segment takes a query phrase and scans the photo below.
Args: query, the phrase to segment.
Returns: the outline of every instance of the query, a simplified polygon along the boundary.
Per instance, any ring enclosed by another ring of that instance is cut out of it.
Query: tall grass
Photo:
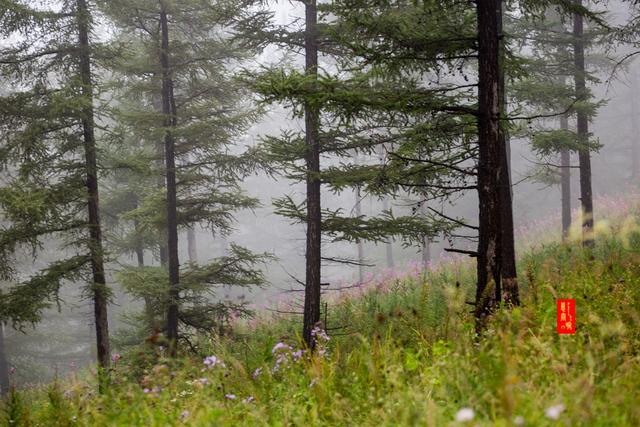
[[[640,426],[640,238],[634,220],[619,220],[599,229],[598,244],[594,252],[585,252],[576,244],[541,243],[519,258],[523,306],[496,312],[484,337],[475,337],[470,302],[473,294],[473,264],[464,262],[409,274],[389,276],[347,295],[337,296],[330,307],[329,340],[321,339],[315,356],[302,352],[296,324],[285,320],[266,320],[251,325],[239,323],[235,334],[225,337],[200,337],[192,352],[176,360],[167,359],[161,346],[151,345],[123,355],[112,373],[113,383],[105,395],[96,395],[93,382],[79,379],[51,385],[48,389],[14,393],[5,405],[5,421],[11,425],[71,426],[274,425],[396,426],[401,425],[537,425]],[[577,334],[571,335],[556,334],[556,298],[575,298],[577,307]]]

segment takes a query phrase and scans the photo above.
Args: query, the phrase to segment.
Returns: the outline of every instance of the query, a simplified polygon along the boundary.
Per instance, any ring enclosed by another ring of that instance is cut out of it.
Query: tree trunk
[[[561,177],[561,192],[562,214],[562,237],[563,241],[567,239],[571,225],[571,171],[570,152],[566,148],[560,151],[560,157],[561,167],[560,171]],[[568,130],[568,120],[567,116],[563,114],[560,118],[560,128],[563,130]]]
[[[517,278],[514,235],[513,210],[510,159],[510,139],[503,120],[500,126],[499,140],[502,163],[500,170],[500,203],[502,239],[501,244],[501,274],[502,284],[496,289],[501,291],[501,299],[508,305],[519,305],[519,292]],[[507,99],[504,67],[503,63],[506,53],[502,31],[503,2],[499,0],[497,21],[499,40],[499,87],[500,117],[507,118]]]
[[[97,159],[94,123],[93,94],[89,39],[89,26],[90,16],[85,0],[78,0],[77,4],[80,57],[79,71],[82,84],[82,93],[85,100],[82,115],[83,138],[85,157],[88,218],[89,234],[89,246],[92,270],[94,309],[94,316],[97,350],[97,357],[100,368],[104,370],[109,367],[110,357],[107,309],[108,299],[108,290],[106,284],[104,268],[101,225],[100,221]]]
[[[422,267],[426,269],[429,265],[431,261],[431,241],[428,236],[423,236],[422,240],[421,251],[421,259]],[[427,201],[423,201],[420,205],[420,213],[425,217],[427,212],[426,205]]]
[[[636,95],[637,93],[637,88],[640,83],[638,79],[636,71],[632,71],[633,75],[632,79],[631,106],[631,116],[632,134],[630,139],[631,167],[631,179],[632,183],[636,183],[640,177],[640,167],[638,143],[637,141],[638,137],[638,126],[637,121],[639,121]]]
[[[187,230],[187,235],[188,253],[189,261],[193,263],[197,263],[197,242],[196,235],[195,231],[193,227],[189,227]]]
[[[171,129],[177,126],[175,101],[173,90],[173,83],[169,59],[169,38],[167,12],[165,2],[161,1],[160,21],[161,33],[161,39],[160,62],[162,70],[162,97],[165,132],[164,140],[165,150],[166,194],[167,200],[166,204],[167,212],[167,248],[169,279],[169,300],[167,316],[167,327],[166,334],[170,347],[170,354],[175,357],[177,353],[178,327],[179,274],[178,240],[177,211],[176,171],[175,162],[175,141]]]
[[[358,239],[356,243],[357,243],[358,260],[358,276],[359,278],[358,283],[361,284],[364,282],[364,247],[362,240]],[[357,186],[355,190],[355,209],[356,217],[362,216],[361,197],[361,193],[360,186]],[[354,156],[354,163],[357,165],[359,161],[357,153]]]
[[[588,145],[589,139],[588,118],[584,109],[580,108],[577,111],[577,133],[578,139],[584,146],[578,151],[579,159],[580,185],[582,216],[582,232],[583,246],[588,247],[594,247],[593,224],[594,224],[592,192],[590,151]],[[583,31],[583,16],[574,12],[573,32],[574,42],[575,91],[577,99],[581,101],[587,101]],[[582,0],[574,0],[576,5],[582,5]]]
[[[0,322],[0,398],[6,396],[9,391],[10,386],[9,369],[6,354],[5,344],[4,329],[4,322]]]
[[[479,227],[479,236],[477,260],[477,283],[475,308],[476,330],[482,331],[486,319],[500,298],[501,266],[501,218],[499,185],[501,180],[504,157],[504,147],[500,142],[500,99],[499,82],[500,78],[499,65],[499,27],[498,22],[500,6],[500,0],[476,1],[477,10],[479,83],[478,96],[478,142],[479,146],[478,169]]]
[[[313,349],[314,343],[311,332],[320,319],[321,247],[321,184],[319,176],[320,168],[319,119],[319,109],[317,105],[307,100],[305,104],[305,136],[307,148],[306,162],[307,174],[307,224],[306,247],[306,273],[303,330],[303,338],[309,348]],[[318,56],[317,27],[317,13],[316,0],[308,0],[305,4],[305,73],[315,79],[317,78]]]
[[[394,268],[393,245],[392,246],[393,240],[391,237],[388,237],[385,244],[386,256],[386,262],[387,268],[391,269]],[[383,210],[386,211],[390,210],[389,198],[385,195],[383,198]]]

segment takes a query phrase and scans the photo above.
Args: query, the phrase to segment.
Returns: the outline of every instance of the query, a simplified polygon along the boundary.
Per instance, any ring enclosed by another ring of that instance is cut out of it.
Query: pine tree
[[[21,281],[2,296],[2,318],[18,325],[37,322],[43,309],[56,299],[62,282],[87,280],[93,300],[98,362],[103,371],[110,362],[107,308],[109,292],[105,282],[98,188],[98,172],[94,101],[95,74],[92,70],[92,61],[96,59],[95,46],[90,40],[91,12],[85,0],[64,3],[62,10],[36,10],[21,2],[5,2],[0,24],[4,36],[11,41],[0,52],[0,71],[4,79],[12,81],[17,89],[3,97],[1,116],[2,147],[0,160],[6,168],[4,184],[0,192],[0,207],[7,224],[0,232],[0,252],[3,278],[12,279],[16,276],[12,270],[15,254],[23,248],[33,248],[34,258],[45,241],[52,238],[63,239],[61,257],[43,270]]]
[[[257,200],[244,195],[239,186],[241,179],[261,165],[261,160],[250,150],[236,155],[234,146],[242,137],[247,128],[258,116],[258,112],[245,103],[248,91],[232,74],[259,46],[242,37],[240,30],[250,26],[259,26],[268,13],[248,10],[246,2],[224,2],[214,3],[196,0],[179,4],[149,0],[142,0],[134,3],[114,1],[104,5],[105,13],[113,19],[119,31],[117,44],[124,50],[124,58],[113,66],[122,83],[116,90],[121,103],[114,113],[121,129],[115,143],[121,146],[132,134],[141,142],[140,146],[112,160],[144,185],[132,185],[134,204],[127,209],[118,208],[119,223],[129,231],[127,241],[143,242],[143,250],[159,251],[161,268],[149,265],[125,269],[119,276],[126,290],[145,301],[148,319],[167,313],[165,331],[174,355],[178,338],[187,336],[190,331],[221,329],[220,324],[237,313],[248,314],[244,304],[214,299],[215,287],[225,285],[249,286],[262,284],[266,281],[256,266],[268,258],[232,244],[229,254],[203,265],[192,262],[180,267],[177,241],[181,230],[188,231],[198,225],[214,230],[217,237],[231,231],[234,211],[257,206]],[[154,180],[164,176],[164,188],[160,189]],[[158,151],[159,141],[163,141],[163,151]]]

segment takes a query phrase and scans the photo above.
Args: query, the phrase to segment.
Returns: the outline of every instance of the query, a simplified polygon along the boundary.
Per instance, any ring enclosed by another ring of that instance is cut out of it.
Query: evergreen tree
[[[188,231],[196,225],[208,227],[221,237],[232,229],[233,211],[255,207],[258,200],[245,196],[238,185],[242,178],[260,166],[261,160],[251,151],[240,152],[234,145],[242,138],[247,128],[259,115],[244,101],[248,96],[246,88],[232,76],[234,72],[259,46],[244,39],[239,31],[251,25],[258,26],[268,13],[251,11],[247,2],[211,2],[199,0],[177,3],[144,0],[133,3],[114,1],[105,5],[105,11],[115,22],[119,31],[118,42],[124,52],[124,59],[115,64],[117,75],[122,77],[122,85],[118,90],[121,104],[114,114],[121,128],[115,143],[120,145],[134,134],[140,143],[112,160],[142,185],[133,185],[132,203],[115,208],[122,223],[127,223],[124,242],[137,242],[134,246],[122,246],[123,251],[155,250],[160,245],[160,265],[165,266],[162,247],[166,247],[166,269],[141,265],[127,269],[119,276],[128,291],[146,301],[148,320],[157,319],[159,314],[166,313],[165,332],[175,354],[180,323],[186,328],[181,336],[186,338],[190,330],[212,330],[236,313],[248,313],[243,304],[213,300],[215,287],[226,285],[250,286],[264,284],[264,276],[255,268],[267,258],[232,244],[231,253],[201,266],[192,261],[180,270],[177,241],[180,230]],[[164,188],[160,190],[152,177],[165,177]],[[160,169],[155,168],[163,158],[165,163]],[[158,151],[159,141],[163,142],[163,152]]]
[[[4,279],[16,279],[21,281],[1,296],[2,319],[17,325],[37,322],[43,309],[56,298],[62,282],[87,280],[89,293],[93,299],[98,363],[103,370],[108,367],[110,359],[107,316],[108,290],[105,279],[98,191],[98,172],[94,101],[95,76],[91,64],[96,58],[96,47],[90,40],[92,14],[85,0],[60,3],[61,8],[32,9],[24,1],[4,2],[0,25],[7,43],[0,53],[0,72],[4,80],[13,82],[14,91],[3,97],[0,115],[2,142],[0,159],[6,170],[0,195],[0,208],[7,225],[0,232],[0,268]],[[62,239],[61,257],[40,272],[26,278],[13,271],[16,255],[24,248],[31,248],[35,257],[45,241],[54,238]]]

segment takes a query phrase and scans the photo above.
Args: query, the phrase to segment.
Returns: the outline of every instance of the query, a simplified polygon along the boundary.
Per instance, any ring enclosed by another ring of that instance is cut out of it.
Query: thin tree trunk
[[[387,268],[394,268],[393,245],[392,246],[393,239],[390,237],[388,237],[385,244],[386,256],[386,260]],[[390,210],[389,198],[387,196],[383,196],[383,210],[386,211]]]
[[[360,284],[364,282],[364,246],[362,241],[359,238],[356,243],[357,243],[358,260],[358,275]],[[355,190],[355,209],[356,217],[362,217],[361,197],[361,193],[360,186],[357,186]],[[359,163],[358,153],[354,153],[354,162],[357,166]]]
[[[4,327],[4,322],[0,322],[0,397],[6,396],[9,391],[10,386],[9,369],[6,354],[5,344]]]
[[[169,37],[167,13],[165,1],[161,1],[160,21],[161,33],[161,41],[160,62],[162,69],[162,95],[165,132],[164,140],[165,146],[166,197],[167,219],[167,247],[169,278],[169,300],[167,316],[167,328],[166,335],[170,345],[170,354],[175,357],[177,353],[178,327],[179,273],[177,214],[177,201],[175,155],[175,142],[171,128],[176,127],[176,109],[173,88],[172,76],[169,59]]]
[[[560,151],[560,157],[561,167],[560,171],[561,177],[561,192],[562,214],[562,239],[565,240],[568,236],[571,225],[571,176],[570,153],[566,148]],[[563,130],[568,130],[568,119],[566,115],[562,115],[560,118],[560,128]]]
[[[421,251],[421,259],[422,267],[426,269],[429,265],[431,261],[431,241],[429,237],[423,236],[422,240]],[[426,214],[426,200],[420,204],[420,212],[424,217]]]
[[[150,297],[144,297],[144,306],[145,320],[147,327],[147,331],[151,334],[156,332],[155,317]],[[145,267],[144,256],[144,250],[142,238],[138,237],[137,238],[135,249],[137,264],[138,267]],[[139,224],[137,220],[134,220],[134,229],[137,236],[139,233]],[[135,202],[136,208],[138,207],[137,200]]]
[[[478,171],[479,225],[479,237],[477,259],[477,283],[475,308],[476,330],[482,331],[486,318],[500,299],[501,263],[501,218],[499,185],[501,180],[504,157],[504,148],[500,141],[500,127],[499,118],[500,114],[499,67],[499,27],[498,22],[500,6],[500,0],[487,0],[475,2],[477,8],[479,83],[478,140],[479,148]]]
[[[320,320],[321,246],[321,183],[319,178],[320,166],[319,121],[319,108],[308,100],[305,104],[305,136],[307,148],[306,164],[307,170],[307,224],[306,247],[306,273],[303,330],[303,339],[310,348],[314,348],[314,341],[312,337],[312,330]],[[314,79],[317,78],[318,56],[317,27],[317,13],[316,0],[308,0],[305,4],[305,72]]]
[[[578,140],[584,145],[578,152],[579,158],[580,188],[582,215],[582,224],[583,246],[588,247],[594,247],[593,224],[594,224],[592,192],[590,151],[588,145],[589,138],[588,119],[586,112],[582,109],[577,109],[577,132]],[[583,31],[583,16],[575,12],[573,25],[574,47],[575,87],[577,100],[587,101]],[[577,5],[582,5],[582,0],[574,0]]]
[[[165,156],[164,137],[163,140],[159,141],[155,144],[156,156],[156,165],[159,170],[156,183],[157,189],[164,189],[166,185],[166,182],[164,174],[165,166]],[[168,263],[167,238],[167,232],[166,225],[162,225],[158,227],[159,243],[158,245],[160,266],[166,267]],[[153,95],[153,102],[156,111],[161,114],[163,113],[163,103],[161,93],[160,96]],[[163,126],[164,124],[164,118],[163,120]]]
[[[193,227],[189,227],[187,230],[187,239],[188,253],[189,261],[193,263],[197,263],[198,256],[197,255],[197,242],[196,235],[195,231]]]
[[[108,291],[105,278],[102,241],[102,233],[99,212],[98,172],[94,123],[93,94],[89,39],[89,26],[90,16],[85,0],[78,0],[77,5],[80,54],[80,76],[82,84],[82,92],[86,102],[82,114],[83,137],[85,157],[88,217],[89,231],[89,248],[91,257],[92,277],[93,282],[94,318],[96,335],[97,357],[100,368],[105,371],[109,366],[110,358],[107,308],[108,302]]]
[[[637,72],[634,72],[631,101],[631,117],[632,131],[633,133],[630,139],[631,165],[631,180],[634,184],[640,177],[640,167],[638,143],[638,125],[637,121],[639,120],[638,114],[637,101],[636,97],[638,84],[640,84],[637,77]]]
[[[510,142],[508,132],[503,120],[500,127],[499,141],[502,158],[502,164],[500,168],[500,184],[499,189],[500,193],[501,231],[501,274],[502,284],[496,288],[501,292],[500,298],[508,305],[520,305],[515,252],[514,230],[511,176]],[[499,87],[500,115],[505,119],[507,115],[507,99],[504,66],[503,62],[506,55],[506,49],[502,32],[503,8],[503,2],[499,0],[497,23],[499,38]]]

